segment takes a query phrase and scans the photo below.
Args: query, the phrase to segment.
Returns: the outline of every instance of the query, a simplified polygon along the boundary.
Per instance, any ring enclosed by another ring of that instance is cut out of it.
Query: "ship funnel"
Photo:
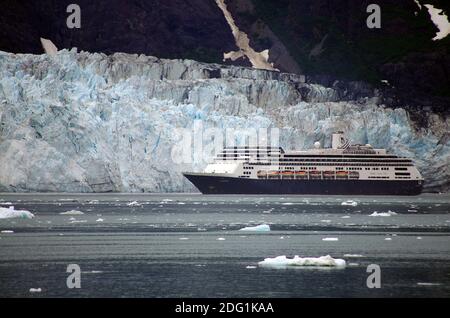
[[[335,149],[345,149],[349,147],[349,141],[344,137],[344,133],[341,131],[339,131],[332,134],[332,148]]]

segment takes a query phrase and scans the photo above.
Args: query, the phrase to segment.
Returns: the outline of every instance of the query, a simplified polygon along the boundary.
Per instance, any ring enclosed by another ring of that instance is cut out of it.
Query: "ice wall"
[[[195,191],[189,182],[182,177],[181,171],[200,170],[205,166],[205,162],[181,163],[173,160],[173,147],[181,138],[174,132],[180,128],[190,129],[200,121],[204,128],[216,128],[224,131],[228,128],[280,128],[281,145],[287,149],[309,147],[317,140],[329,146],[331,133],[335,130],[344,130],[352,141],[385,148],[394,153],[415,158],[425,178],[428,189],[448,189],[450,177],[450,154],[449,121],[431,113],[428,128],[416,129],[404,109],[393,110],[377,105],[374,98],[360,98],[356,101],[342,101],[335,90],[315,84],[307,84],[303,76],[253,69],[200,63],[189,60],[164,60],[149,56],[120,54],[108,55],[62,50],[56,56],[11,54],[0,52],[0,191],[71,191],[75,192],[126,191],[138,192]]]

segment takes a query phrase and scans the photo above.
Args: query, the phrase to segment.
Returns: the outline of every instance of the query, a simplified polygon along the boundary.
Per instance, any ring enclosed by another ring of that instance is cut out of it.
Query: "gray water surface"
[[[0,231],[13,231],[13,233],[0,233],[0,297],[450,297],[450,196],[426,194],[417,197],[271,196],[207,196],[192,194],[0,194],[0,206],[14,205],[16,209],[25,209],[35,214],[34,219],[0,219]],[[278,255],[312,257],[327,255],[347,260],[346,268],[266,268],[257,266],[259,261]],[[66,284],[68,264],[78,264],[81,269],[81,289],[69,289]],[[371,289],[366,286],[368,264],[378,264],[381,269],[381,289]],[[269,224],[272,231],[265,233],[248,233],[239,231],[240,227]],[[389,217],[369,216],[375,211],[397,213]],[[68,210],[80,210],[84,215],[60,215]],[[342,206],[342,202],[350,199],[356,201],[357,206]],[[41,292],[30,292],[30,288],[41,288]],[[337,241],[324,241],[323,238],[337,238]]]

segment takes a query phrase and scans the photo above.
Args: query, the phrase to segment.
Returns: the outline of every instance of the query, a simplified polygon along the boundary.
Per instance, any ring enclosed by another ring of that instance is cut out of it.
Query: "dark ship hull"
[[[184,176],[199,189],[201,193],[206,194],[272,194],[285,195],[289,194],[293,195],[297,194],[322,195],[419,195],[422,190],[422,180],[414,180],[375,180],[306,180],[290,179],[280,180],[240,178],[190,173],[184,173]]]

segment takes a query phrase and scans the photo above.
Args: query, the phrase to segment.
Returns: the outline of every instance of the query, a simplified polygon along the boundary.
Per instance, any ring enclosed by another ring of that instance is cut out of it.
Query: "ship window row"
[[[369,179],[389,179],[389,177],[387,176],[368,176]]]
[[[246,175],[251,175],[251,172],[249,171],[244,171],[243,174]]]
[[[252,170],[255,168],[252,166],[244,166],[243,169],[246,170]]]
[[[266,163],[261,162],[253,163],[251,162],[247,164],[254,165],[273,165],[278,164],[276,165],[297,166],[304,165],[311,166],[309,165],[318,166],[336,166],[336,164],[334,163],[294,163],[272,162],[264,162]],[[358,163],[339,163],[339,165],[344,166],[360,166],[367,167],[365,166],[372,167],[382,167],[386,168],[381,170],[388,170],[390,169],[385,167],[388,166],[392,167],[405,166],[414,166],[411,164],[396,164],[382,163],[376,164],[370,163],[372,164]]]
[[[279,159],[280,162],[339,162],[364,162],[364,163],[368,162],[372,162],[376,163],[383,162],[397,163],[397,162],[401,163],[406,162],[411,162],[411,160],[405,159],[398,159],[394,160],[390,159],[383,160],[377,159],[363,159],[365,158],[357,159],[349,159],[344,158],[340,159]]]
[[[348,159],[344,158],[340,159],[289,159],[277,158],[273,158],[263,157],[256,160],[263,161],[268,161],[291,162],[332,162],[341,163],[352,162],[375,163],[386,163],[384,162],[393,163],[410,163],[413,161],[406,159],[401,159],[393,160],[389,159],[383,160],[367,159],[361,158],[363,159]],[[230,158],[232,159],[238,157],[245,157],[243,156],[217,156],[217,158]]]

